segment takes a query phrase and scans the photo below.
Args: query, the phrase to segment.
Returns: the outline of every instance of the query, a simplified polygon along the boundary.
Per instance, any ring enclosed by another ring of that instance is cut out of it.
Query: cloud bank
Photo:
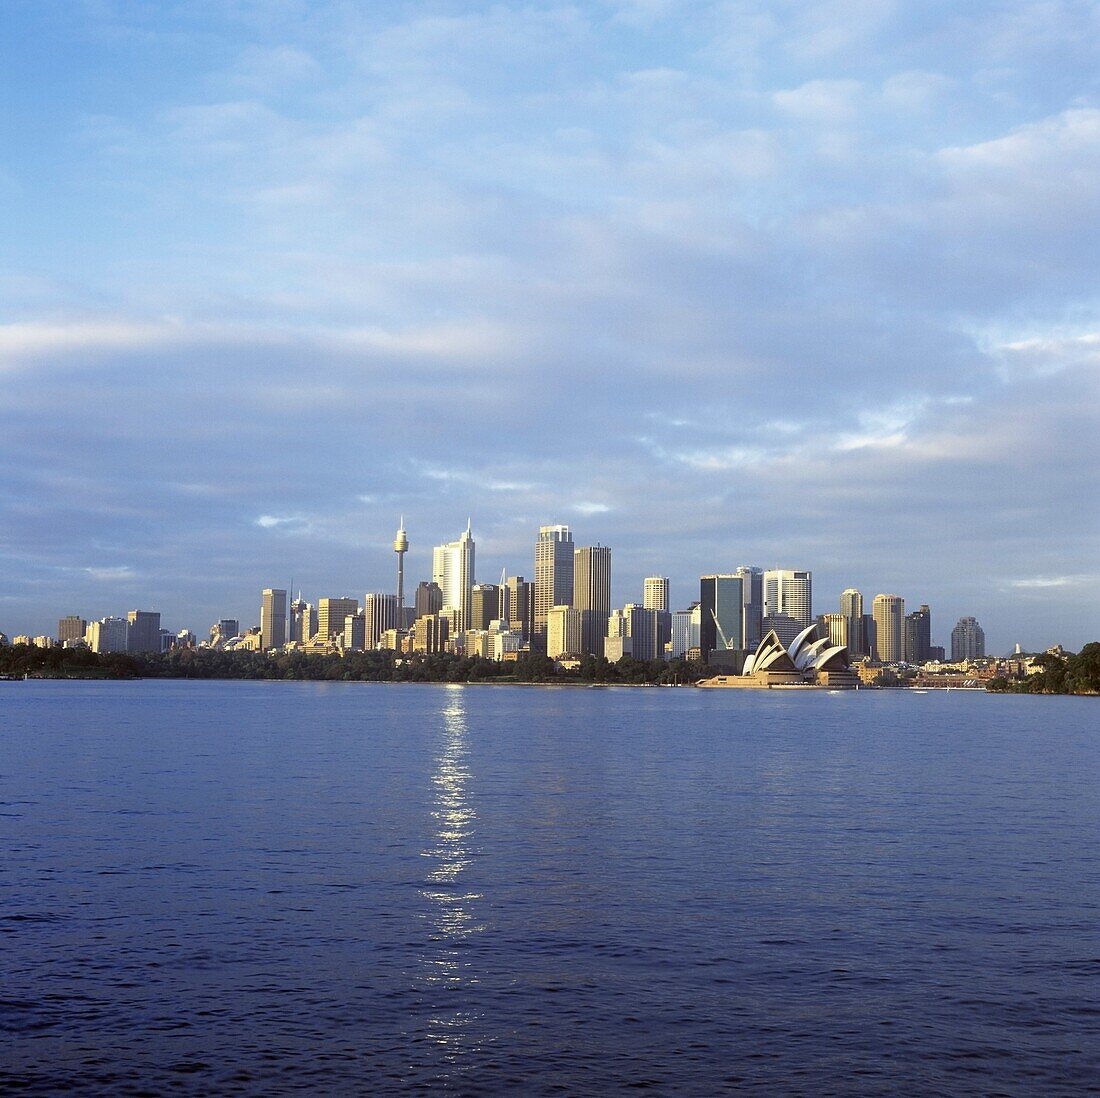
[[[184,7],[42,3],[15,14],[26,55],[3,70],[16,116],[0,186],[14,229],[0,256],[0,537],[4,632],[49,630],[57,615],[160,607],[168,624],[201,630],[220,615],[256,619],[260,587],[296,583],[311,597],[392,587],[392,529],[403,512],[413,544],[408,570],[427,576],[432,544],[456,536],[472,515],[482,578],[531,570],[535,526],[569,521],[579,542],[614,546],[616,599],[638,598],[644,574],[670,574],[676,603],[687,605],[697,574],[746,562],[815,569],[815,610],[830,610],[846,585],[931,603],[939,642],[962,613],[979,616],[994,648],[1092,640],[1100,610],[1095,472],[1100,445],[1100,3],[945,4],[701,2],[377,5],[212,2]]]

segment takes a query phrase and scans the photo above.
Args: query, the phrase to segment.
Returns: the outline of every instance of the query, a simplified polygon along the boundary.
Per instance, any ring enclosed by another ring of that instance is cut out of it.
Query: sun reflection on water
[[[422,854],[432,863],[420,892],[428,904],[429,943],[423,958],[425,983],[430,994],[443,991],[451,994],[471,990],[477,985],[476,969],[467,957],[471,940],[486,928],[478,919],[473,906],[483,897],[467,885],[464,878],[471,862],[477,817],[470,800],[468,788],[470,780],[468,730],[463,687],[447,687],[446,704],[442,712],[442,735],[431,778],[433,794],[431,816],[434,823],[433,842]],[[458,994],[453,1007],[434,1009],[428,1023],[428,1037],[453,1060],[476,1045],[472,1030],[478,1015],[468,1007],[468,998]]]

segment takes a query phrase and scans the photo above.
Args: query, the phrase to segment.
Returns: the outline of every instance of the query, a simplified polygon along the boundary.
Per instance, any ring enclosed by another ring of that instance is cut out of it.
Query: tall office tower
[[[443,603],[442,591],[437,583],[422,580],[418,585],[415,596],[415,619],[431,614],[436,614],[442,609]]]
[[[663,648],[659,636],[659,612],[636,604],[627,604],[620,613],[619,632],[630,639],[630,654],[637,660],[653,660],[664,656]]]
[[[763,637],[764,596],[763,569],[744,565],[737,568],[733,574],[741,578],[743,586],[743,626],[744,648],[749,651],[755,651]]]
[[[522,576],[505,577],[502,573],[498,618],[507,622],[511,631],[520,633],[524,643],[530,640],[533,623],[533,584]]]
[[[260,645],[263,650],[282,647],[286,642],[287,634],[286,610],[287,606],[287,591],[282,589],[264,589],[262,595],[260,630]]]
[[[59,620],[57,638],[59,645],[63,645],[68,641],[74,641],[83,640],[87,627],[88,622],[77,615],[69,615]]]
[[[573,606],[584,613],[584,635],[581,651],[588,654],[602,654],[608,619],[611,609],[611,551],[609,547],[596,546],[576,548],[573,554]]]
[[[671,616],[670,631],[670,639],[668,653],[669,659],[684,659],[689,648],[699,645],[696,639],[693,646],[692,609],[673,612]]]
[[[393,547],[398,559],[397,576],[397,608],[396,619],[398,624],[396,627],[403,628],[405,623],[404,604],[404,558],[409,546],[402,515],[394,542]]]
[[[433,549],[433,581],[441,588],[444,608],[458,611],[458,632],[462,632],[470,618],[472,588],[475,581],[475,549],[470,520],[468,526],[459,539]]]
[[[873,614],[864,614],[862,617],[862,632],[863,654],[872,658],[877,648],[877,630],[875,620]]]
[[[533,621],[533,636],[540,645],[544,644],[549,610],[557,605],[572,605],[574,597],[574,545],[569,527],[564,525],[541,526],[536,540]]]
[[[667,612],[669,608],[669,579],[665,577],[645,577],[643,587],[643,608]]]
[[[764,601],[764,615],[771,617],[785,616],[801,624],[803,628],[812,623],[812,574],[809,570],[765,570],[763,577]]]
[[[346,618],[357,613],[359,609],[358,599],[340,597],[338,598],[321,598],[318,602],[318,626],[316,635],[319,642],[323,644],[335,644],[343,633]]]
[[[129,639],[128,650],[132,652],[147,653],[160,653],[160,612],[147,612],[135,610],[128,613],[127,618],[129,625]],[[285,602],[284,604],[284,619],[285,617]]]
[[[471,618],[469,623],[469,630],[488,630],[491,622],[499,619],[500,588],[496,585],[490,584],[475,584],[471,592]]]
[[[905,620],[905,660],[910,663],[919,664],[927,662],[931,657],[931,622],[930,609],[927,604],[922,604],[917,611],[907,614]]]
[[[849,654],[853,656],[870,655],[872,651],[864,625],[864,611],[863,596],[858,589],[850,588],[844,590],[840,597],[840,613],[848,619],[847,633]]]
[[[704,575],[700,580],[700,636],[699,643],[702,658],[705,662],[713,650],[739,650],[744,648],[743,617],[744,587],[741,575]]]
[[[585,612],[565,605],[552,607],[547,615],[547,656],[553,660],[566,655],[579,655],[583,653]]]
[[[830,646],[848,646],[849,626],[851,619],[842,613],[829,613],[822,616],[819,622],[823,630],[824,635],[828,637]]]
[[[399,628],[398,619],[398,600],[396,596],[380,593],[367,593],[364,598],[363,608],[365,625],[363,647],[368,650],[373,650],[379,647],[382,635],[388,630]]]
[[[366,616],[364,611],[360,610],[355,613],[347,615],[344,620],[344,628],[338,639],[339,646],[346,651],[362,651],[366,646]]]
[[[873,601],[873,614],[876,636],[874,654],[875,658],[884,663],[898,662],[904,658],[904,600],[899,596],[888,594],[877,594]]]
[[[983,629],[974,617],[964,617],[959,619],[951,634],[951,656],[952,662],[985,658],[985,635]]]

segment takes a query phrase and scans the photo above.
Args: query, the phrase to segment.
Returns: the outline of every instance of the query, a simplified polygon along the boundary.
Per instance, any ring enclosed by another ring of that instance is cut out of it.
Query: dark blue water
[[[457,1093],[589,1093],[649,1088],[659,1093],[1079,1094],[1100,1084],[1100,704],[1096,700],[886,692],[843,694],[223,683],[29,683],[0,683],[0,1026],[0,1086],[113,1093],[313,1091],[350,1094],[433,1087]]]

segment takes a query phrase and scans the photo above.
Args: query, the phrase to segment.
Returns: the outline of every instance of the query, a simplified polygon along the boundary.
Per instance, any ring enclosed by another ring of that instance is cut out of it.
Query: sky
[[[300,587],[307,598],[395,589],[392,535],[403,513],[411,542],[406,580],[430,578],[431,548],[473,524],[479,581],[532,572],[537,526],[567,522],[578,544],[612,545],[614,601],[640,601],[643,576],[669,574],[676,608],[698,597],[697,576],[746,564],[813,569],[815,613],[833,611],[845,586],[932,605],[934,643],[946,644],[958,616],[978,616],[992,651],[1080,645],[1100,635],[1100,1],[1045,0],[896,3],[889,0],[594,0],[570,3],[251,0],[0,0],[0,631],[55,633],[57,617],[160,609],[165,626],[205,632],[219,616],[257,623],[263,586]]]

